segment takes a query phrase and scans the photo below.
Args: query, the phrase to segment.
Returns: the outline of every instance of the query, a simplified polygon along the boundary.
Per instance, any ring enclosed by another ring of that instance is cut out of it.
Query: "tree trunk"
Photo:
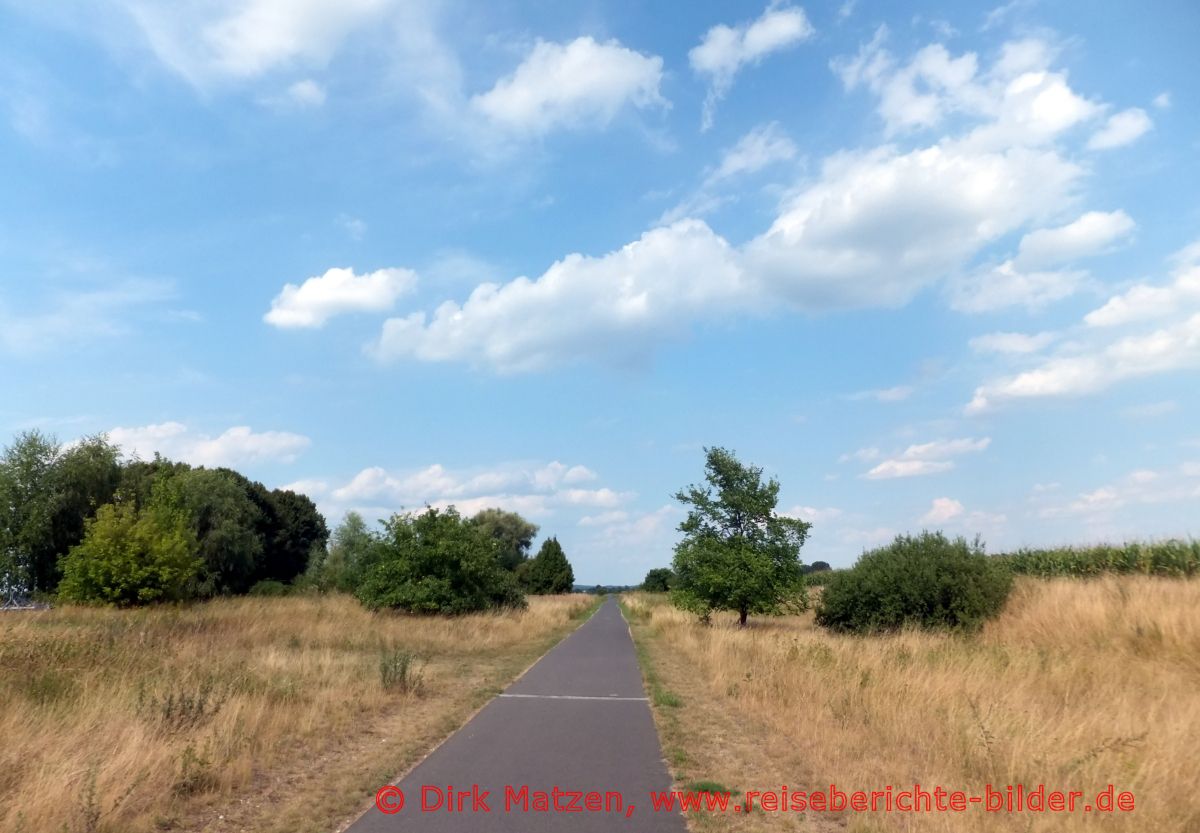
[[[739,611],[739,627],[745,627],[747,622],[748,613],[747,609],[744,608]]]

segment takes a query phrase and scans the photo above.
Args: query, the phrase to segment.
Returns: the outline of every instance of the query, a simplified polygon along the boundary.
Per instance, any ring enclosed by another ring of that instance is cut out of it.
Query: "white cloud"
[[[465,360],[509,372],[531,370],[602,351],[623,359],[641,354],[646,343],[679,330],[682,323],[720,307],[741,309],[754,294],[743,283],[735,252],[703,222],[692,220],[647,232],[638,241],[597,259],[576,254],[560,260],[535,281],[522,277],[501,286],[489,283],[478,286],[462,305],[447,300],[428,319],[423,312],[388,320],[372,350],[382,360],[410,357],[426,361]]]
[[[968,438],[949,440],[940,440],[909,446],[897,456],[883,461],[862,476],[867,479],[890,479],[925,475],[943,472],[953,469],[955,465],[951,458],[968,453],[982,452],[990,445],[990,437],[976,439]]]
[[[1052,397],[1077,396],[1097,392],[1123,380],[1191,368],[1200,367],[1200,313],[1187,319],[1144,334],[1128,336],[1109,343],[1091,347],[1077,354],[1066,353],[1048,358],[1039,365],[1016,375],[990,382],[977,388],[974,397],[967,407],[967,413],[981,413],[1004,401]]]
[[[297,105],[308,107],[319,107],[325,103],[326,95],[324,88],[319,84],[311,79],[306,79],[294,83],[288,87],[288,96]]]
[[[984,118],[986,122],[969,135],[969,141],[981,149],[1020,145],[1033,146],[1045,144],[1072,128],[1097,116],[1103,108],[1071,91],[1065,75],[1045,69],[1054,52],[1045,42],[1034,39],[1006,43],[1000,58],[987,73],[980,73],[977,55],[969,52],[955,58],[939,43],[921,49],[908,64],[899,64],[883,46],[889,32],[881,26],[871,41],[862,47],[855,58],[835,60],[832,65],[848,90],[864,86],[879,97],[879,112],[890,134],[937,127],[952,113]]]
[[[1010,354],[1027,354],[1039,352],[1053,342],[1056,338],[1055,333],[1045,332],[1032,335],[1012,332],[997,332],[971,338],[968,345],[976,352]]]
[[[641,108],[666,105],[660,93],[663,63],[661,57],[644,55],[624,47],[614,40],[599,43],[590,37],[580,37],[566,45],[539,41],[513,74],[499,80],[492,89],[473,98],[472,106],[496,125],[519,134],[541,135],[557,128],[608,124],[626,103]]]
[[[253,78],[276,70],[294,67],[324,67],[350,33],[376,22],[397,5],[391,0],[235,0],[219,3],[193,0],[165,5],[137,0],[118,0],[140,29],[151,49],[162,62],[196,86],[203,87],[216,80]]]
[[[1112,115],[1102,128],[1093,135],[1088,142],[1087,147],[1093,150],[1104,150],[1129,145],[1152,128],[1153,124],[1147,113],[1140,108],[1131,108]]]
[[[733,246],[702,221],[687,218],[646,232],[636,241],[603,256],[568,255],[538,277],[482,283],[463,301],[447,300],[431,312],[417,311],[389,319],[370,349],[380,360],[460,361],[505,372],[528,371],[589,357],[629,364],[642,358],[654,344],[683,335],[693,322],[787,310],[826,311],[831,309],[904,305],[926,287],[960,274],[946,287],[953,308],[977,312],[1019,304],[1035,309],[1076,292],[1088,280],[1085,272],[1067,269],[1029,269],[1018,265],[1016,255],[997,266],[971,269],[970,263],[989,246],[1011,234],[1059,218],[1076,203],[1086,168],[1066,156],[1056,137],[1100,108],[1072,92],[1063,75],[1045,69],[1052,49],[1029,40],[1006,48],[996,66],[980,72],[973,62],[929,52],[917,65],[926,73],[939,72],[952,103],[978,122],[959,136],[948,136],[928,146],[905,151],[893,145],[829,156],[815,173],[789,191],[767,231]],[[1029,235],[1026,257],[1063,257],[1114,240],[1131,221],[1120,211],[1084,215],[1073,224]],[[765,133],[729,158],[728,171],[745,171],[762,159],[788,152]],[[882,84],[892,69],[871,70]]]
[[[391,308],[398,297],[414,289],[418,278],[411,270],[393,268],[383,269],[357,276],[350,268],[331,268],[319,277],[310,277],[299,286],[290,283],[285,285],[278,296],[272,301],[271,308],[263,317],[266,322],[280,328],[311,328],[323,326],[329,318],[343,313],[361,311],[385,311]]]
[[[246,426],[231,427],[216,437],[194,432],[181,422],[167,422],[136,427],[117,427],[108,432],[111,441],[121,447],[123,454],[149,460],[157,452],[169,458],[203,466],[235,466],[240,464],[260,462],[291,462],[312,443],[308,437],[290,432],[273,431],[257,432]]]
[[[877,448],[873,447],[865,447],[852,452],[841,455],[838,460],[839,463],[844,463],[853,460],[864,462],[869,462],[879,458],[882,452]]]
[[[1118,210],[1111,212],[1090,211],[1071,223],[1057,228],[1040,229],[1025,235],[1019,244],[1017,262],[1023,266],[1036,266],[1060,263],[1102,253],[1117,241],[1129,235],[1134,230],[1135,222],[1123,211]]]
[[[963,504],[957,500],[946,497],[933,499],[930,509],[917,522],[924,525],[941,525],[962,515],[965,510]]]
[[[1084,319],[1087,325],[1093,327],[1109,327],[1170,316],[1184,310],[1200,308],[1200,251],[1194,251],[1195,247],[1189,247],[1176,256],[1179,266],[1174,270],[1172,282],[1165,285],[1137,284],[1126,291],[1111,298],[1101,307],[1087,314]]]
[[[329,490],[329,485],[326,481],[318,479],[301,479],[284,485],[279,488],[285,491],[291,491],[296,493],[305,495],[315,500],[326,494]]]
[[[718,165],[707,170],[700,187],[662,215],[657,224],[670,224],[687,217],[700,217],[713,211],[733,198],[720,193],[720,189],[743,177],[751,175],[771,166],[794,159],[796,152],[796,146],[775,122],[754,127],[733,146],[726,148]]]
[[[798,505],[780,514],[788,517],[795,518],[812,523],[821,523],[835,520],[843,515],[842,510],[835,507],[818,507]]]
[[[756,127],[746,134],[732,147],[726,150],[717,168],[708,175],[705,181],[709,184],[736,176],[758,172],[769,165],[792,159],[796,154],[796,147],[789,137],[782,131],[777,123],[773,122]]]
[[[1087,281],[1087,272],[1079,270],[1023,270],[1011,259],[997,265],[982,268],[971,274],[953,281],[948,286],[950,306],[957,311],[973,313],[989,312],[1015,306],[1023,306],[1032,312],[1075,294]]]
[[[1054,517],[1078,515],[1091,516],[1110,514],[1127,506],[1133,507],[1194,501],[1200,497],[1200,466],[1185,463],[1175,468],[1163,470],[1136,469],[1119,480],[1079,494],[1067,503],[1052,503],[1044,505],[1038,513],[1043,517]]]
[[[592,489],[580,488],[578,484],[594,481],[598,476],[585,466],[552,461],[538,466],[511,464],[493,468],[454,472],[439,464],[403,473],[393,473],[381,467],[371,467],[361,470],[343,485],[324,491],[330,502],[341,508],[352,506],[392,507],[378,514],[401,509],[418,509],[425,505],[443,508],[454,504],[463,514],[471,514],[491,506],[542,515],[552,512],[556,506],[611,509],[632,500],[633,494],[604,487]]]
[[[1172,102],[1171,94],[1167,90],[1155,96],[1152,102],[1155,107],[1159,109],[1170,109]]]
[[[802,8],[774,0],[756,20],[733,26],[719,24],[710,28],[698,45],[689,51],[689,62],[694,72],[708,77],[710,85],[702,116],[702,131],[712,126],[716,105],[728,92],[737,73],[746,65],[756,64],[768,55],[807,40],[815,33]]]

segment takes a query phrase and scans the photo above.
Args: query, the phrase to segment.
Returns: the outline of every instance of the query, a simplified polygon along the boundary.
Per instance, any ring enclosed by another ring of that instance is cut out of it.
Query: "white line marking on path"
[[[530,694],[518,694],[502,693],[497,697],[506,698],[537,699],[593,700],[608,701],[633,701],[644,702],[649,700],[645,697],[591,696],[573,695],[552,695]]]

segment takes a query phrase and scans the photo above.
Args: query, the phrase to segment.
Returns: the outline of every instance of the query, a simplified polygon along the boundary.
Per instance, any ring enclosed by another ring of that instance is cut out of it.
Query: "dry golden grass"
[[[831,814],[805,822],[842,823],[850,830],[1017,831],[1106,829],[1112,831],[1200,831],[1200,581],[1124,576],[1084,581],[1019,579],[1004,613],[974,638],[918,632],[867,638],[832,635],[812,625],[812,615],[757,621],[742,631],[726,616],[707,629],[660,597],[632,594],[625,599],[635,631],[663,685],[683,698],[681,708],[656,710],[667,741],[676,744],[684,779],[707,778],[742,790],[777,787],[863,789],[919,784],[982,794],[985,784],[1046,784],[1048,789],[1083,790],[1088,798],[1111,783],[1136,795],[1136,811],[1100,818],[1093,814],[1011,814],[975,811],[937,814]],[[738,829],[796,829],[801,820],[781,814],[738,818],[694,820],[704,830],[738,822]],[[719,732],[742,735],[731,756],[706,752]]]
[[[531,598],[529,610],[445,619],[368,613],[351,597],[237,598],[183,608],[156,608],[133,611],[71,607],[45,611],[0,614],[0,829],[7,831],[130,832],[154,830],[327,830],[363,805],[373,789],[406,768],[573,626],[594,600],[580,595]],[[421,656],[420,693],[384,689],[380,667],[383,655],[408,650]]]

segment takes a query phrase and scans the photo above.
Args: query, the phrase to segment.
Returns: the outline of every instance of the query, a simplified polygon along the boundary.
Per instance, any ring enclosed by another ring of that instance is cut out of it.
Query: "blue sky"
[[[669,560],[681,511],[670,494],[702,476],[702,446],[726,445],[782,481],[781,509],[815,523],[803,557],[843,565],[896,533],[928,527],[984,537],[990,548],[1200,533],[1200,214],[1198,10],[1193,3],[930,3],[903,9],[892,3],[460,3],[449,0],[277,0],[0,2],[0,427],[7,435],[36,426],[67,440],[105,430],[129,452],[235,467],[269,484],[306,491],[335,522],[350,508],[375,517],[425,504],[515,508],[561,539],[582,582],[632,582]]]

